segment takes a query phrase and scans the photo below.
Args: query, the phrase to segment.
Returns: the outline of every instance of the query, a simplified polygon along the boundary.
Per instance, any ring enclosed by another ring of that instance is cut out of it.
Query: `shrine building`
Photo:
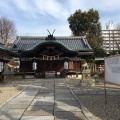
[[[88,43],[86,38],[84,36],[82,37],[70,37],[72,36],[66,37],[61,37],[63,36],[58,37],[58,36],[55,37],[51,34],[46,37],[44,36],[35,37],[37,36],[17,36],[16,40],[14,42],[12,48],[11,46],[11,51],[15,53],[13,54],[18,54],[18,56],[20,63],[19,73],[23,73],[28,74],[35,72],[35,76],[38,78],[46,78],[47,76],[47,74],[51,74],[55,77],[64,77],[67,75],[73,75],[73,74],[77,75],[80,73],[81,73],[82,68],[81,64],[82,60],[85,60],[89,55],[93,54],[93,50],[92,49]]]

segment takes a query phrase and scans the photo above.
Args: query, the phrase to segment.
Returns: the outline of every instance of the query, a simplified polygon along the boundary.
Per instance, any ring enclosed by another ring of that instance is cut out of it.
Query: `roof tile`
[[[56,38],[56,42],[58,42],[65,45],[66,46],[73,50],[80,50],[78,51],[85,50],[92,50],[88,43],[86,41],[86,45],[85,42],[84,37],[64,37],[60,36],[62,37],[54,37]],[[16,48],[12,47],[12,50],[27,50],[33,47],[39,43],[41,42],[41,43],[46,41],[48,41],[44,39],[47,37],[41,37],[43,36],[39,37],[23,36],[18,36],[16,40],[15,40],[13,45],[16,45]]]

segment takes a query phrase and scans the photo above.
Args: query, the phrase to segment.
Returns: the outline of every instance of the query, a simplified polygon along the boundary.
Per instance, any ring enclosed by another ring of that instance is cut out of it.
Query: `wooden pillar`
[[[97,67],[95,63],[94,67],[95,65],[95,70],[93,71],[97,72]]]
[[[68,62],[68,72],[69,70],[69,60]]]
[[[75,58],[75,70],[77,73],[77,55]]]
[[[1,73],[1,78],[0,82],[3,82],[4,81],[4,77],[3,72],[4,74],[4,68],[5,62],[3,60],[3,69]]]
[[[25,69],[22,70],[24,70],[23,73],[23,79],[25,79]],[[25,63],[26,61],[26,56],[25,58]],[[26,67],[26,66],[25,65],[25,67]]]
[[[20,56],[20,62],[19,71],[20,73],[21,65],[21,58]]]
[[[55,71],[55,78],[57,78],[57,71]]]

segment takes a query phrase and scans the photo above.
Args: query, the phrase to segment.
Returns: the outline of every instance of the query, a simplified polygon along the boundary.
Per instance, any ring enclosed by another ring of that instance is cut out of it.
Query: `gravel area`
[[[84,105],[85,105],[89,112],[91,112],[94,116],[96,120],[120,120],[120,96],[107,96],[107,104],[105,104],[104,97],[105,96],[95,95],[80,95],[82,96],[78,96]]]
[[[0,105],[2,105],[4,103],[13,96],[15,95],[20,91],[26,87],[31,83],[33,82],[33,79],[23,79],[25,80],[21,80],[9,81],[10,82],[6,81],[2,83],[0,83]]]
[[[107,82],[106,87],[107,92],[119,91],[119,96],[118,94],[116,95],[107,95],[106,101],[107,99],[107,104],[105,104],[105,99],[104,94],[94,94],[92,95],[88,93],[86,94],[79,94],[79,91],[78,94],[76,93],[77,96],[82,102],[88,110],[89,112],[93,114],[94,118],[94,120],[120,120],[120,85],[110,84],[112,83],[108,83]],[[67,84],[69,85],[71,89],[75,90],[79,90],[78,91],[82,89],[83,90],[89,90],[102,91],[104,90],[104,86],[103,82],[104,83],[103,79],[98,79],[98,82],[96,83],[93,81],[91,85],[90,84],[86,86],[82,86],[82,88],[80,85],[80,81],[75,79],[75,80],[70,79],[66,79]]]

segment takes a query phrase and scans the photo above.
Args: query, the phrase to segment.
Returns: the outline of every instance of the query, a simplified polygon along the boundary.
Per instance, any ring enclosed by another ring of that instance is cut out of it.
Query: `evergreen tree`
[[[96,48],[100,47],[102,43],[101,32],[101,25],[99,21],[99,14],[97,10],[90,9],[88,12],[83,12],[80,10],[76,10],[76,12],[74,14],[70,15],[69,19],[68,17],[69,26],[71,30],[72,31],[74,36],[77,36],[86,35],[86,37],[90,45],[93,49]]]

